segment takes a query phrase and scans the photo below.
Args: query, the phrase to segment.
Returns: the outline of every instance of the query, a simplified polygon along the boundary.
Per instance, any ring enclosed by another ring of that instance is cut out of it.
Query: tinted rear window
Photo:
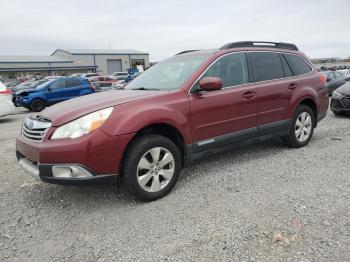
[[[283,66],[285,77],[289,77],[293,76],[293,74],[290,68],[290,67],[283,56],[281,56]]]
[[[66,82],[66,87],[76,87],[81,85],[81,83],[79,79],[67,79]]]
[[[263,81],[283,78],[284,77],[284,73],[282,63],[280,57],[278,53],[262,52],[254,52],[250,54],[255,68],[256,77],[256,81]]]
[[[291,67],[294,74],[295,75],[301,75],[306,74],[311,71],[312,71],[312,68],[300,57],[296,55],[286,54],[285,55],[285,56],[288,62]]]

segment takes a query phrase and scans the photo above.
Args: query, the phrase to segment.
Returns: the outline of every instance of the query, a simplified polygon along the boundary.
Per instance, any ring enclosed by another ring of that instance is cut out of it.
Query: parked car
[[[114,89],[122,89],[127,85],[126,80],[117,80],[114,84]]]
[[[113,79],[120,80],[124,80],[130,75],[126,72],[116,72],[111,75],[111,76]]]
[[[18,85],[12,88],[12,92],[15,94],[17,92],[22,90],[26,90],[33,89],[42,84],[48,81],[47,79],[41,79],[43,80],[28,81],[21,83]]]
[[[99,76],[99,74],[97,73],[85,73],[87,74],[82,74],[81,77],[84,78],[88,79],[92,77]]]
[[[13,97],[13,101],[16,106],[22,106],[27,108],[33,111],[38,112],[42,111],[47,106],[54,104],[73,98],[89,94],[94,93],[94,89],[88,80],[80,78],[63,78],[57,79],[50,80],[41,85],[40,85],[33,89],[29,89],[16,92]]]
[[[43,80],[49,80],[58,79],[67,78],[64,76],[47,76],[42,79]]]
[[[89,78],[89,80],[94,87],[96,93],[97,92],[106,91],[110,90],[115,89],[115,84],[118,80],[111,78],[113,77],[105,76],[97,76]]]
[[[118,177],[128,190],[139,199],[149,201],[162,197],[170,191],[176,183],[182,168],[192,160],[225,150],[235,148],[242,142],[262,140],[280,136],[288,147],[299,148],[308,144],[319,121],[326,116],[329,102],[325,76],[317,72],[308,58],[293,44],[274,43],[238,42],[228,44],[216,50],[205,50],[183,53],[158,63],[140,75],[126,86],[124,90],[105,92],[64,102],[46,109],[36,116],[25,118],[21,133],[16,139],[17,157],[20,165],[31,174],[46,182],[61,184],[86,184],[117,181]]]
[[[322,71],[324,72],[320,72],[325,75],[327,80],[327,85],[329,96],[331,96],[334,90],[346,83],[345,78],[341,73],[336,71]]]
[[[83,73],[75,73],[69,76],[70,77],[82,77]]]
[[[6,87],[10,89],[14,88],[21,83],[17,81],[14,81],[6,83]]]
[[[350,113],[350,82],[347,82],[347,83],[336,89],[333,93],[331,101],[331,108],[332,112],[336,115],[342,115],[348,113]]]
[[[1,81],[0,84],[0,117],[3,116],[14,113],[15,109],[14,105],[12,104],[11,97],[11,90],[6,87]]]
[[[348,69],[344,69],[340,70],[336,70],[339,72],[343,75],[343,79],[344,77],[346,81],[350,81],[350,70]]]

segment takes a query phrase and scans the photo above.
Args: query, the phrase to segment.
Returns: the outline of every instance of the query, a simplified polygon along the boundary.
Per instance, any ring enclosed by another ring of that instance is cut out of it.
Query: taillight
[[[320,80],[322,84],[326,84],[327,83],[327,79],[325,75],[321,73],[320,74]]]
[[[0,95],[11,95],[12,93],[13,92],[9,89],[7,89],[3,91],[0,91]]]
[[[90,89],[93,91],[95,91],[95,87],[92,85],[90,85]]]

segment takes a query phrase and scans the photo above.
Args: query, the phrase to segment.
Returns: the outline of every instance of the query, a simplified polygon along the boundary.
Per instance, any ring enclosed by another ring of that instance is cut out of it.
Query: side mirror
[[[49,85],[47,88],[48,93],[49,92],[53,91],[52,90],[52,89]]]
[[[210,91],[221,90],[223,86],[223,84],[220,78],[216,77],[206,77],[201,80],[200,79],[199,85],[200,89],[204,91]]]

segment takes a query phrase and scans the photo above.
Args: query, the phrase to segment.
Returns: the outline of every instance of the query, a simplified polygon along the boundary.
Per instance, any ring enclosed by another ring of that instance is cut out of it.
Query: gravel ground
[[[310,144],[305,148],[293,150],[282,147],[278,140],[248,146],[198,161],[184,170],[177,185],[170,195],[151,203],[141,203],[112,186],[96,187],[65,187],[36,182],[17,166],[14,154],[15,140],[25,113],[0,118],[0,143],[0,260],[9,261],[202,261],[350,261],[350,162],[350,117],[336,117],[330,113],[319,125]]]

